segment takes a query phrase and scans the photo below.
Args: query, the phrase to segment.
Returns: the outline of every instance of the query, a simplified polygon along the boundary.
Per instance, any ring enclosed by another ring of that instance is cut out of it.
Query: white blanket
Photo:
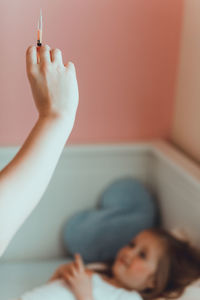
[[[76,300],[76,299],[67,286],[61,279],[56,281],[52,282],[37,288],[21,296],[20,300],[42,300],[46,299],[51,300]],[[97,274],[93,274],[92,277],[93,296],[94,300],[100,300],[104,299],[109,300],[142,300],[141,296],[136,292],[132,291],[132,292],[127,291],[123,289],[115,287],[109,284],[105,281]]]

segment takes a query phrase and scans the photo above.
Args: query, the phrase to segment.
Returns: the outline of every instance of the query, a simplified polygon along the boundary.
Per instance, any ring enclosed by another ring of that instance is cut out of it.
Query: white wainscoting
[[[64,150],[58,164],[52,179],[40,203],[18,232],[9,246],[2,260],[19,260],[48,259],[62,257],[64,253],[61,240],[61,236],[63,225],[69,217],[78,211],[90,208],[95,207],[99,197],[104,188],[114,180],[121,177],[131,176],[140,180],[151,189],[158,199],[160,205],[163,222],[164,227],[168,229],[179,226],[186,227],[191,233],[197,242],[200,244],[200,235],[198,231],[200,223],[200,167],[186,157],[166,142],[162,141],[157,141],[153,142],[128,144],[105,145],[67,146]],[[0,168],[7,164],[17,152],[20,148],[0,148]]]
[[[149,168],[149,182],[157,197],[159,202],[163,226],[170,230],[179,227],[185,228],[194,243],[200,246],[200,235],[199,231],[200,225],[200,166],[197,165],[183,154],[178,151],[167,143],[157,142],[152,144],[152,151],[151,168]]]

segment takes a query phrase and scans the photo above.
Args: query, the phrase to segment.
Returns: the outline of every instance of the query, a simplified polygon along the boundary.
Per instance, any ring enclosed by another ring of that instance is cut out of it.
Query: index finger
[[[49,278],[48,282],[52,282],[53,281],[61,278],[61,276],[60,271],[56,271],[52,276],[51,278],[50,276],[50,280]]]
[[[31,66],[32,65],[36,65],[37,63],[37,54],[36,47],[34,46],[29,46],[27,49],[26,53],[26,57],[27,67]]]
[[[77,266],[80,271],[84,271],[85,267],[84,268],[84,263],[80,254],[75,254],[75,261]]]

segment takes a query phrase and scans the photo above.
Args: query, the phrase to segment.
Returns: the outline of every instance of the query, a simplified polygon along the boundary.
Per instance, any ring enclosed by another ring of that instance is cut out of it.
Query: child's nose
[[[126,258],[127,262],[131,262],[134,258],[136,255],[136,250],[134,249],[135,250],[132,249],[128,251],[127,251],[125,255],[125,260]]]

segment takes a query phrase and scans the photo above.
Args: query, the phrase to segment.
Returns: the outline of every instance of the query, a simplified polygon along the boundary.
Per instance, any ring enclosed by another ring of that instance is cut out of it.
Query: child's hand
[[[47,45],[40,47],[30,46],[27,50],[26,55],[27,75],[30,83],[35,103],[40,117],[61,117],[74,121],[78,104],[79,95],[75,68],[72,62],[64,65],[62,59],[62,52],[58,49],[52,49]],[[38,55],[40,59],[38,60]]]
[[[70,262],[72,263],[69,263],[59,266],[58,269],[57,269],[49,280],[48,282],[54,281],[56,280],[63,279],[63,274],[66,274],[71,268],[73,264],[74,266],[74,262]]]
[[[75,254],[75,260],[73,264],[70,264],[70,266],[66,272],[63,272],[63,278],[67,283],[78,300],[85,299],[93,299],[92,292],[92,272],[88,270],[86,270],[83,262],[81,257],[78,253],[76,256]]]

